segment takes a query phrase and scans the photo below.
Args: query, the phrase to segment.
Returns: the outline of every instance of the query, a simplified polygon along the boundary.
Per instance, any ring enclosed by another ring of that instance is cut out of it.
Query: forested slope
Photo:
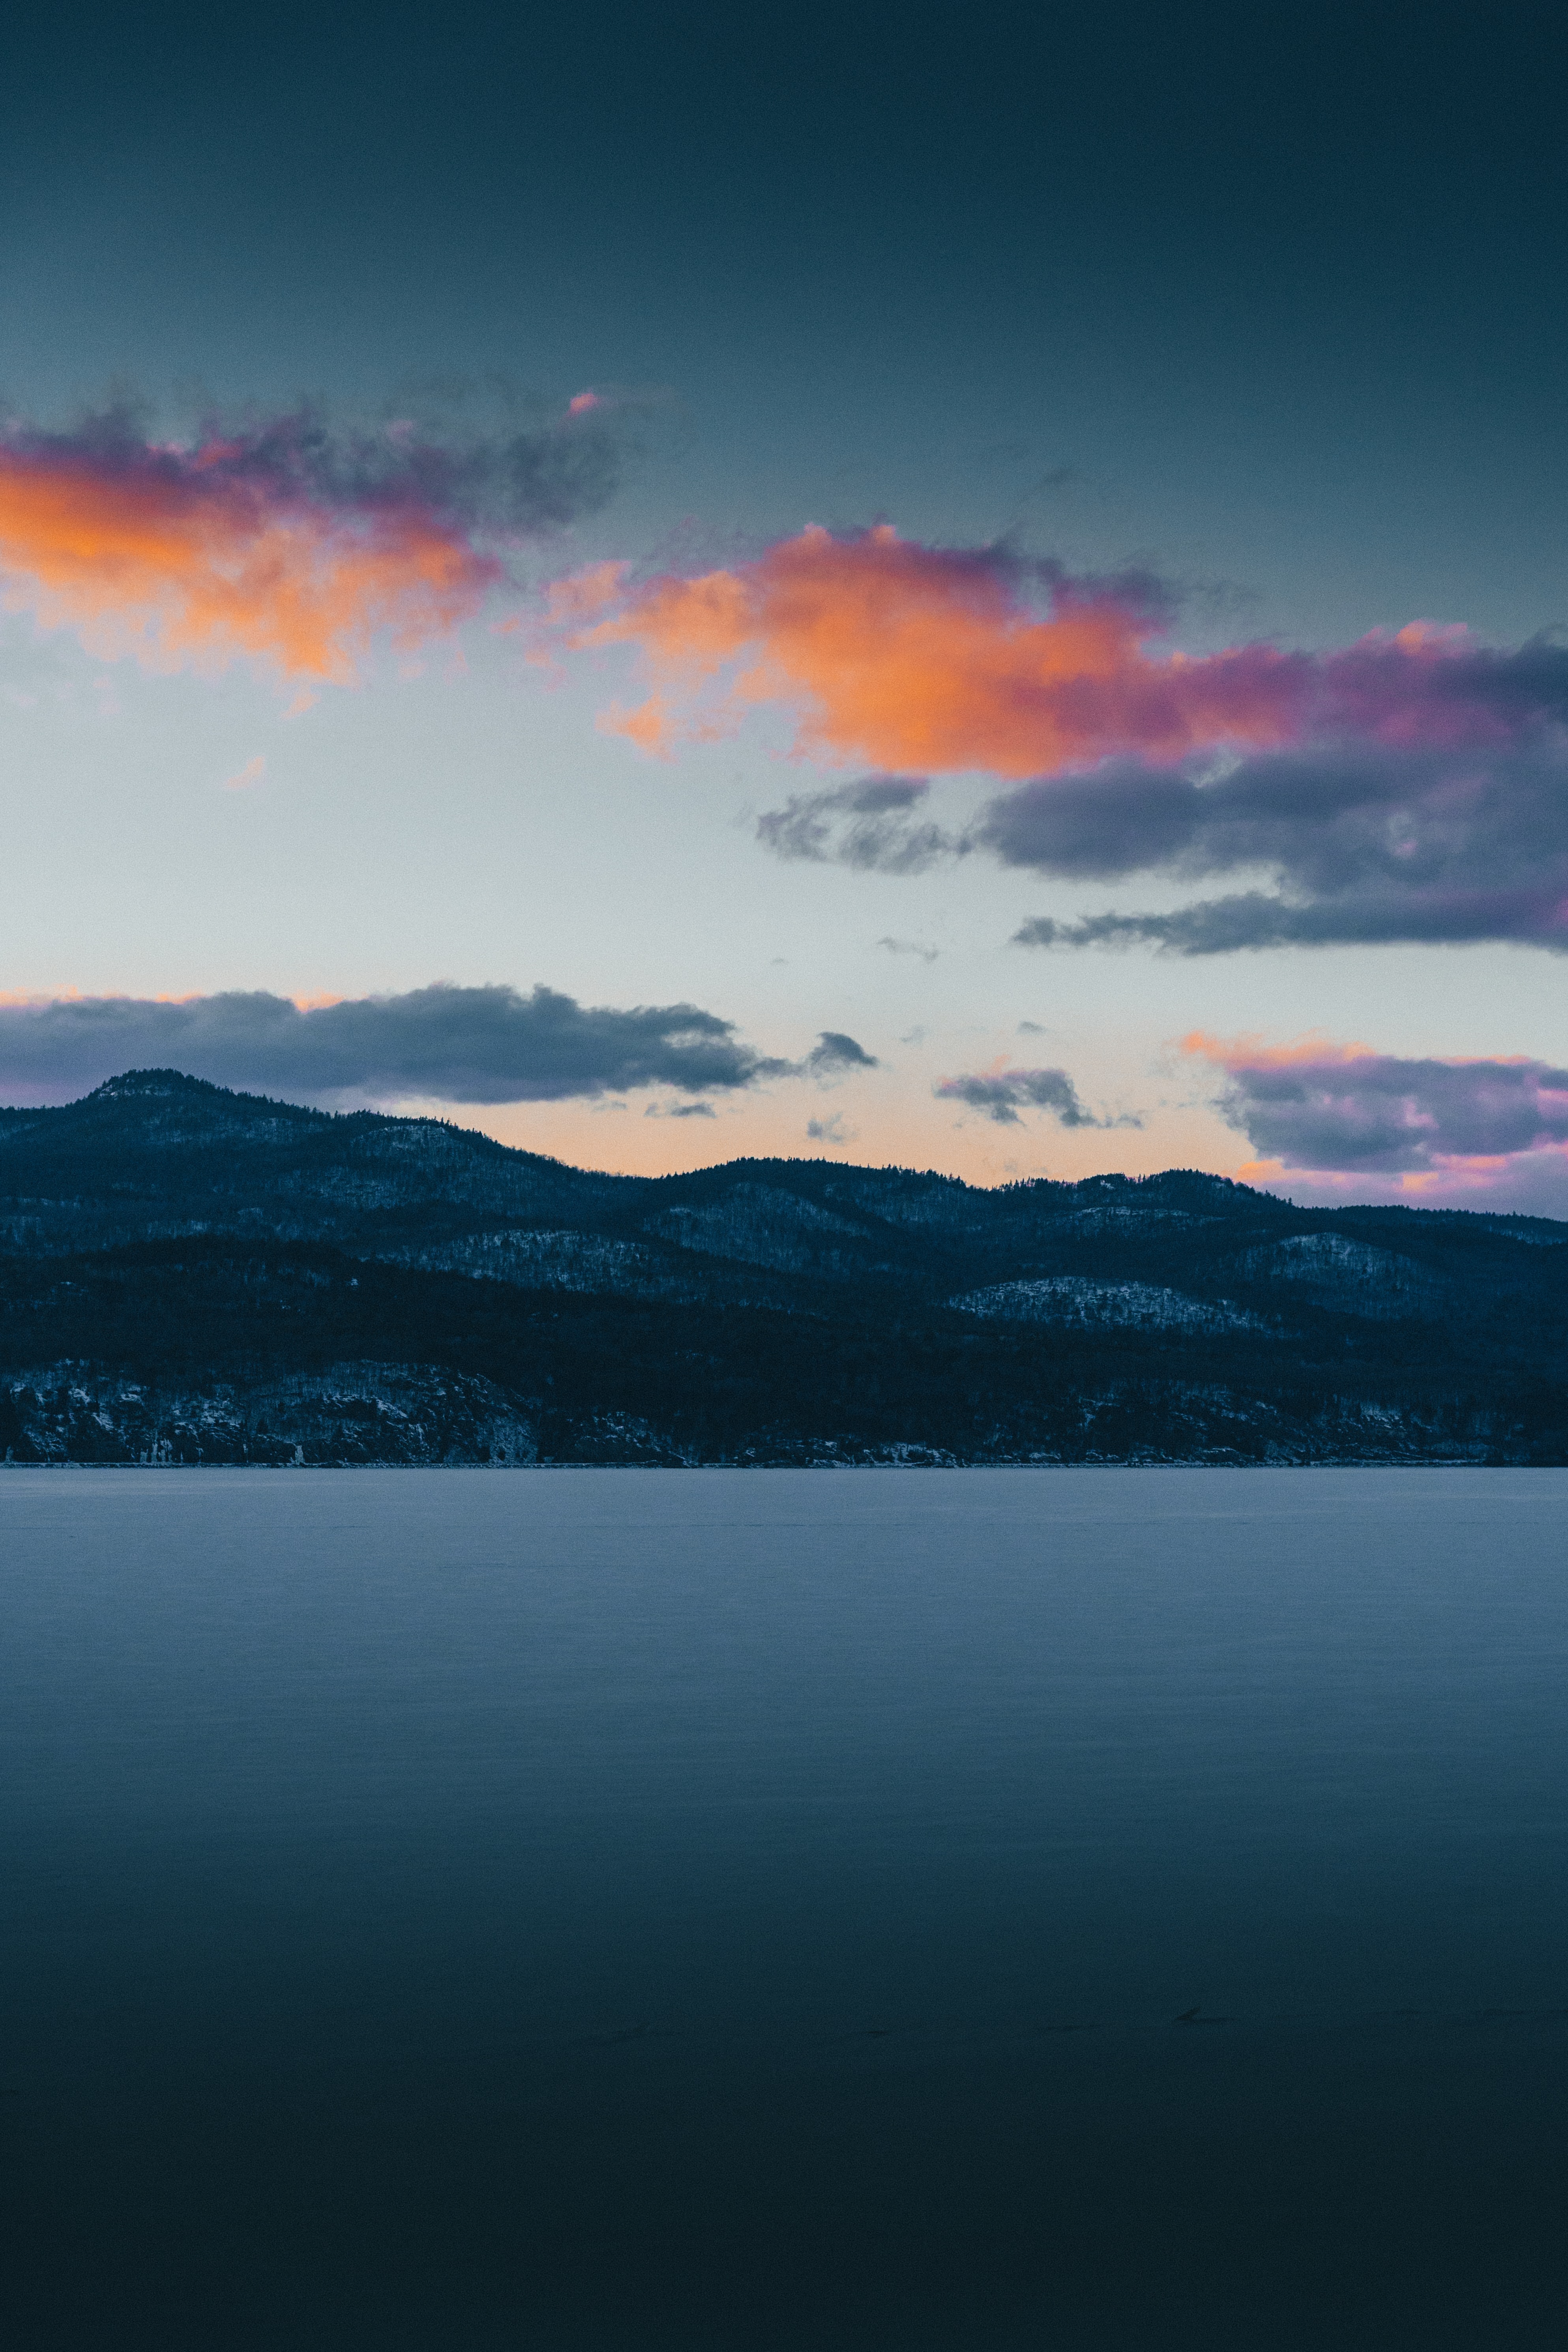
[[[1201,1172],[976,1189],[940,1175],[815,1161],[744,1161],[658,1181],[589,1174],[436,1121],[316,1111],[233,1094],[172,1072],[134,1072],[60,1109],[0,1111],[0,1452],[13,1461],[499,1462],[942,1460],[1568,1460],[1568,1228],[1548,1221],[1389,1209],[1309,1211]]]

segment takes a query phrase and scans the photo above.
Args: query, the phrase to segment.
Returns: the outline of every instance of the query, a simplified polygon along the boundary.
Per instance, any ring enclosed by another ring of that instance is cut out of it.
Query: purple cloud
[[[1036,918],[1015,936],[1028,946],[1151,944],[1174,954],[1198,955],[1278,945],[1505,940],[1568,950],[1568,758],[1556,727],[1503,750],[1476,744],[1410,750],[1366,746],[1257,756],[1210,780],[1126,763],[1056,782],[1030,783],[991,803],[974,835],[1005,863],[1073,880],[1110,879],[1154,871],[1184,879],[1248,871],[1273,884],[1195,902],[1168,914],[1096,914],[1072,922]]]
[[[1468,1060],[1398,1057],[1313,1039],[1298,1047],[1268,1049],[1247,1040],[1223,1042],[1197,1033],[1183,1042],[1186,1050],[1208,1059],[1226,1073],[1218,1109],[1260,1157],[1246,1172],[1254,1181],[1300,1171],[1325,1198],[1347,1198],[1347,1185],[1384,1197],[1487,1206],[1530,1204],[1558,1214],[1568,1202],[1568,1070],[1524,1057]]]

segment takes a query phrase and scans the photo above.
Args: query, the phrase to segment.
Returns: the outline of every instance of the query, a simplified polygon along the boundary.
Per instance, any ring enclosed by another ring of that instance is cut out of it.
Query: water
[[[6,2168],[8,2345],[163,2351],[588,2352],[1228,2349],[1555,2344],[1568,2281],[1568,1473],[1422,1472],[39,1474],[0,1478],[0,2138]]]

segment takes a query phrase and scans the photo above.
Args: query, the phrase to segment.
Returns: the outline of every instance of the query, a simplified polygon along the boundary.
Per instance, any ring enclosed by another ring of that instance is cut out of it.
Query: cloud
[[[645,1112],[645,1117],[658,1118],[712,1118],[717,1116],[711,1106],[706,1102],[700,1101],[683,1105],[664,1106],[650,1104]]]
[[[653,690],[646,703],[613,722],[651,751],[734,726],[756,705],[777,705],[793,715],[796,750],[832,760],[862,759],[900,777],[977,770],[1007,781],[1058,776],[1121,759],[1166,769],[1196,756],[1359,742],[1393,750],[1503,748],[1568,717],[1568,651],[1542,640],[1511,653],[1480,646],[1461,627],[1418,622],[1325,652],[1287,651],[1258,641],[1196,656],[1160,645],[1173,614],[1171,593],[1148,574],[1074,575],[1054,561],[1026,561],[1003,547],[944,550],[901,539],[887,525],[839,536],[814,526],[739,564],[688,578],[669,572],[638,582],[626,565],[601,565],[562,585],[558,616],[571,646],[635,647]]]
[[[1270,1048],[1248,1039],[1224,1041],[1195,1032],[1183,1041],[1184,1050],[1208,1059],[1226,1074],[1221,1114],[1257,1148],[1287,1167],[1321,1170],[1399,1171],[1431,1169],[1455,1160],[1508,1157],[1548,1145],[1568,1146],[1568,1072],[1526,1057],[1460,1060],[1401,1058],[1315,1038],[1298,1045]]]
[[[782,858],[840,864],[860,870],[902,875],[921,872],[939,860],[962,853],[964,844],[935,824],[913,821],[913,814],[931,789],[924,779],[880,775],[807,793],[792,795],[782,809],[764,813],[757,821],[757,838]]]
[[[264,755],[257,753],[245,762],[240,769],[226,780],[224,789],[230,791],[243,790],[264,779],[268,764]]]
[[[808,1139],[826,1144],[832,1148],[842,1148],[854,1139],[858,1130],[847,1127],[841,1117],[836,1115],[826,1119],[813,1118],[807,1121],[806,1133]]]
[[[1003,548],[939,549],[905,540],[887,525],[839,536],[814,525],[741,564],[689,579],[670,572],[639,582],[600,566],[562,612],[571,646],[633,646],[653,690],[639,707],[607,722],[651,751],[667,751],[684,735],[725,732],[758,705],[778,705],[793,714],[796,749],[832,760],[863,759],[890,772],[983,772],[1015,779],[1131,752],[1168,761],[1218,745],[1254,747],[1294,740],[1315,690],[1311,658],[1255,644],[1201,657],[1148,650],[1170,617],[1171,597],[1151,575],[1075,576],[1052,561],[1026,561]]]
[[[1085,1108],[1068,1075],[1059,1068],[1013,1068],[952,1076],[936,1081],[932,1090],[936,1097],[959,1101],[984,1112],[999,1124],[1020,1124],[1020,1108],[1036,1108],[1050,1110],[1066,1128],[1136,1125],[1141,1122],[1126,1116],[1113,1120],[1096,1118]]]
[[[935,947],[917,941],[902,940],[886,934],[872,943],[897,956],[913,956],[928,963],[933,962],[940,958],[941,950]]]
[[[1152,870],[1182,877],[1264,869],[1277,886],[1202,899],[1168,914],[1099,914],[1070,923],[1037,919],[1016,935],[1026,945],[1150,944],[1184,956],[1284,945],[1514,940],[1557,950],[1568,948],[1568,765],[1560,726],[1543,719],[1523,741],[1500,749],[1474,743],[1401,751],[1375,745],[1247,760],[1210,781],[1130,767],[1025,787],[991,803],[975,833],[1005,863],[1074,880]]]
[[[1335,1199],[1368,1187],[1391,1197],[1483,1206],[1553,1197],[1559,1213],[1568,1202],[1568,1071],[1527,1057],[1458,1059],[1396,1057],[1314,1036],[1290,1046],[1268,1047],[1255,1039],[1221,1040],[1196,1032],[1182,1041],[1184,1051],[1208,1060],[1226,1075],[1220,1114],[1261,1155],[1258,1166],[1242,1171],[1255,1179],[1304,1172],[1311,1189]]]
[[[334,427],[309,408],[232,425],[213,420],[187,445],[155,440],[139,409],[122,403],[62,433],[12,420],[0,425],[0,604],[31,612],[44,628],[73,628],[91,651],[108,659],[132,654],[151,669],[219,668],[245,657],[285,678],[346,684],[378,631],[406,653],[469,618],[505,573],[498,548],[549,533],[604,504],[616,484],[616,446],[596,415],[568,415],[531,430],[436,431],[406,417],[375,429]]]
[[[876,1057],[868,1054],[853,1038],[843,1033],[822,1032],[816,1045],[798,1066],[804,1074],[826,1076],[854,1069],[874,1069],[880,1066]]]
[[[0,1003],[0,1086],[10,1098],[64,1101],[131,1067],[170,1066],[236,1088],[321,1101],[423,1099],[471,1103],[558,1100],[662,1086],[689,1094],[739,1090],[767,1079],[814,1073],[829,1038],[800,1065],[761,1056],[736,1037],[732,1024],[689,1003],[625,1010],[587,1006],[542,985],[525,995],[505,986],[470,988],[438,984],[407,992],[307,1006],[266,992],[229,992],[170,1001],[102,996]]]
[[[761,704],[787,714],[795,751],[829,761],[870,760],[881,772],[795,795],[758,821],[758,837],[779,856],[904,875],[982,849],[1005,865],[1081,884],[1154,873],[1184,882],[1236,875],[1241,887],[1167,913],[1107,911],[1073,923],[1041,917],[1017,935],[1032,944],[1149,944],[1183,955],[1288,944],[1517,940],[1559,948],[1568,941],[1568,647],[1542,636],[1513,649],[1487,646],[1460,626],[1419,622],[1312,653],[1250,642],[1197,656],[1165,645],[1172,601],[1147,575],[1083,576],[996,548],[942,550],[903,540],[887,527],[844,536],[812,528],[746,561],[694,577],[635,578],[628,565],[600,566],[561,586],[560,627],[572,646],[634,647],[652,689],[644,703],[610,721],[652,752],[728,730]],[[977,770],[1010,785],[956,832],[923,815],[930,775]]]

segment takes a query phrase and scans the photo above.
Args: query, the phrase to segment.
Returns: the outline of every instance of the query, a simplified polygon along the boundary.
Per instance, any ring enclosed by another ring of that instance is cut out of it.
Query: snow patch
[[[959,1311],[997,1319],[1046,1322],[1081,1328],[1123,1327],[1209,1332],[1267,1328],[1261,1320],[1225,1300],[1204,1301],[1170,1288],[1136,1282],[1106,1282],[1081,1276],[1066,1276],[1003,1283],[952,1297],[947,1304]]]

